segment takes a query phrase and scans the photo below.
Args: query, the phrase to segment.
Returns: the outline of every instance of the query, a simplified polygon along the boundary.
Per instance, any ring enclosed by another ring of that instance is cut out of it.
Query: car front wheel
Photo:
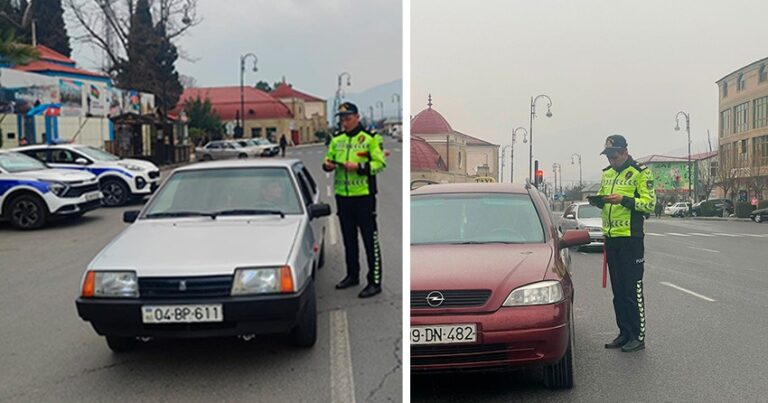
[[[544,381],[547,388],[554,389],[569,389],[573,387],[574,370],[573,369],[573,354],[575,338],[573,315],[572,311],[574,307],[571,307],[571,314],[569,326],[569,336],[568,347],[563,357],[557,362],[544,368]]]
[[[112,207],[120,206],[126,203],[130,198],[128,186],[120,180],[116,179],[105,179],[101,185],[103,196],[102,202],[107,206]]]
[[[112,351],[116,353],[120,353],[127,352],[133,350],[136,346],[138,342],[137,338],[127,337],[106,336],[106,341],[108,346]]]
[[[48,212],[43,202],[37,197],[33,195],[24,194],[15,198],[8,204],[9,208],[7,217],[13,227],[22,230],[32,230],[40,228],[46,224]]]
[[[291,339],[294,345],[301,347],[311,347],[315,344],[317,337],[317,305],[314,281],[312,282],[307,291],[308,300],[304,310],[301,315],[298,323],[291,331]]]

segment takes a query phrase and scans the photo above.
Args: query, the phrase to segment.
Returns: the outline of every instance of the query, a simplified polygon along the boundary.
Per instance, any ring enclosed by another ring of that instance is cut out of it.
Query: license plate
[[[93,192],[85,195],[86,202],[87,201],[91,201],[96,200],[101,198],[101,192]]]
[[[463,324],[459,325],[445,325],[423,326],[411,326],[411,345],[436,344],[471,343],[477,341],[476,324]]]
[[[142,315],[143,323],[153,324],[166,323],[189,323],[212,322],[223,322],[223,310],[221,304],[211,304],[207,305],[176,305],[142,306]]]

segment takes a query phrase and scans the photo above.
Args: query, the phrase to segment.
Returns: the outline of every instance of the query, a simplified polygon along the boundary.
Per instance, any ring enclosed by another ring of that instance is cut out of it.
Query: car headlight
[[[141,167],[136,165],[130,164],[118,164],[118,165],[131,171],[142,171],[145,169]]]
[[[44,182],[48,185],[48,189],[55,195],[57,196],[61,196],[65,193],[68,188],[69,187],[65,184],[60,182],[54,181],[42,181]]]
[[[137,278],[135,271],[88,271],[83,283],[82,292],[82,297],[100,297],[123,298],[137,298],[139,294]]]
[[[269,294],[278,293],[293,292],[294,290],[292,274],[289,266],[281,267],[249,268],[236,269],[232,286],[231,295]]]
[[[510,293],[503,305],[507,307],[514,306],[539,305],[549,304],[558,302],[563,299],[563,292],[562,287],[559,281],[544,281],[517,288]]]

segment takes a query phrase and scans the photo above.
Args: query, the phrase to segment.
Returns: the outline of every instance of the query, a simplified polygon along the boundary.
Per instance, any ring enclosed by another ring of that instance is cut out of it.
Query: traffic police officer
[[[591,203],[602,209],[602,223],[605,240],[605,250],[610,276],[616,320],[620,333],[613,341],[605,345],[606,348],[619,348],[626,353],[645,349],[645,312],[643,290],[644,254],[644,231],[643,227],[645,215],[654,211],[656,201],[651,170],[635,162],[628,153],[626,139],[619,135],[612,135],[607,138],[602,154],[606,155],[610,164],[603,172],[598,196],[605,197],[592,199]]]
[[[360,299],[370,297],[381,292],[382,267],[375,207],[375,195],[370,184],[370,178],[383,171],[386,165],[383,151],[377,139],[362,127],[356,105],[346,102],[339,106],[338,113],[343,131],[331,140],[323,167],[326,172],[335,171],[335,189],[337,210],[344,244],[347,269],[347,276],[336,285],[336,289],[345,289],[359,284],[360,263],[359,265],[358,228],[362,236],[368,264],[367,285],[359,294]]]

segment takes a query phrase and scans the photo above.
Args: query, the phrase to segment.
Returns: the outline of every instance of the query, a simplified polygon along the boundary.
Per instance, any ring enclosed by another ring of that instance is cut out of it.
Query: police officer
[[[384,170],[386,164],[382,149],[373,135],[365,131],[361,124],[357,106],[348,102],[340,104],[337,115],[341,123],[342,131],[331,140],[322,169],[328,172],[335,171],[335,189],[337,210],[344,244],[347,269],[347,276],[336,285],[336,289],[345,289],[359,284],[360,278],[359,250],[357,234],[359,229],[362,236],[368,264],[367,285],[359,294],[359,298],[368,298],[381,292],[382,267],[375,208],[375,196],[369,179]]]
[[[643,226],[646,214],[653,212],[656,201],[651,170],[635,162],[628,153],[626,139],[619,135],[612,135],[607,138],[602,154],[606,155],[610,164],[603,172],[598,196],[605,197],[592,199],[591,203],[602,209],[603,230],[605,237],[605,250],[610,276],[614,308],[619,334],[613,341],[605,345],[605,348],[620,348],[624,352],[633,352],[645,349],[645,312],[643,290],[644,254],[644,231]]]

